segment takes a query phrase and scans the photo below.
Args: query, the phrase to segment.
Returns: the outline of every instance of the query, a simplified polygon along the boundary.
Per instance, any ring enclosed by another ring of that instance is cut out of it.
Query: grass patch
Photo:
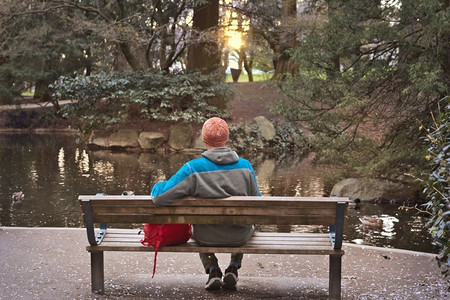
[[[34,96],[34,92],[25,91],[24,93],[23,91],[21,95],[24,97],[32,97]]]
[[[266,81],[270,79],[274,75],[272,74],[253,74],[253,80],[254,82],[261,81]],[[238,82],[249,82],[248,79],[248,75],[245,73],[241,73],[239,77]],[[233,80],[231,74],[227,74],[226,78],[226,82],[233,82]]]

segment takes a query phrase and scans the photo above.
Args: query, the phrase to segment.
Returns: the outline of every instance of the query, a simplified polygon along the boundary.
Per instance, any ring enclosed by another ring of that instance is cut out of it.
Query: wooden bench
[[[278,233],[256,232],[254,236],[246,245],[239,247],[202,247],[192,240],[182,245],[161,247],[159,251],[172,252],[282,254],[315,255],[329,255],[329,297],[339,300],[341,292],[341,260],[344,253],[342,248],[344,220],[349,202],[348,198],[302,197],[255,197],[243,196],[215,199],[185,198],[170,206],[155,206],[149,196],[108,196],[80,195],[79,199],[90,245],[86,248],[91,254],[91,270],[92,292],[104,293],[104,251],[154,251],[153,247],[144,247],[140,242],[144,235],[138,235],[136,229],[113,229],[107,228],[109,224],[130,223],[138,225],[144,223],[167,224],[171,223],[194,224],[248,224],[271,225],[323,225],[330,226],[330,233]],[[94,228],[95,224],[99,224],[99,228]]]

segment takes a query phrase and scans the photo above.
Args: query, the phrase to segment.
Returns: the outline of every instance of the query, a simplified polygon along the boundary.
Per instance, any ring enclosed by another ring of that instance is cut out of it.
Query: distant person
[[[229,136],[229,131],[227,123],[222,118],[214,117],[205,122],[202,128],[202,138],[208,149],[202,153],[202,157],[188,162],[174,175],[167,181],[156,183],[152,190],[153,202],[158,205],[169,205],[186,196],[206,198],[222,198],[232,196],[260,196],[259,190],[254,171],[250,162],[238,156],[236,152],[225,146]],[[193,224],[193,237],[201,246],[242,246],[252,237],[254,230],[254,225],[217,225]],[[231,260],[223,275],[218,263],[215,253],[200,253],[200,257],[206,272],[209,276],[205,286],[206,290],[218,290],[222,288],[229,290],[235,290],[238,279],[238,273],[243,257],[242,253],[231,253]]]

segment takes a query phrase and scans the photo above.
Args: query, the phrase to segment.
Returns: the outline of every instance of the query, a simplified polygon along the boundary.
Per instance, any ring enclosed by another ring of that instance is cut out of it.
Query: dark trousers
[[[211,267],[215,267],[219,268],[217,256],[213,253],[200,253],[200,258],[207,274],[209,274],[209,271]],[[237,263],[238,269],[241,267],[241,263],[243,258],[243,254],[241,253],[232,253],[231,256],[231,262]]]

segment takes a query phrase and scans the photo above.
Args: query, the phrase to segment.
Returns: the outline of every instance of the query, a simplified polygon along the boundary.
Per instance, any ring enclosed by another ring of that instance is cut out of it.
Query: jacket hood
[[[202,156],[217,164],[223,165],[225,164],[229,164],[237,162],[239,158],[238,154],[236,152],[229,148],[213,148],[215,149],[208,150],[202,153]]]

